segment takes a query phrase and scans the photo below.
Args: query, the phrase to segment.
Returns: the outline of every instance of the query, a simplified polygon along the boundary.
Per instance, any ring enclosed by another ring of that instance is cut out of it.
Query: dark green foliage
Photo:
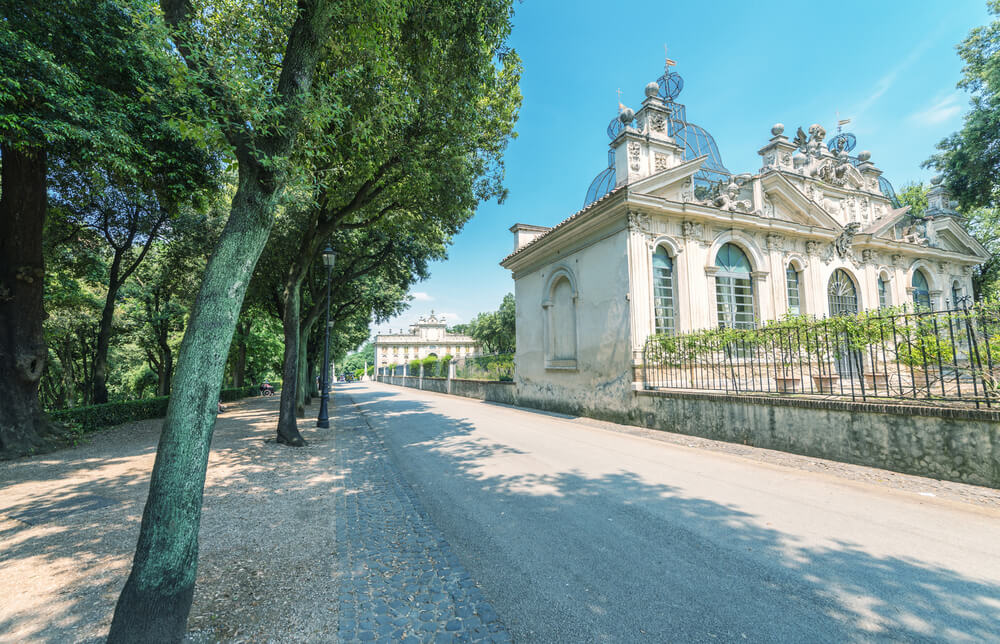
[[[989,24],[975,28],[957,48],[965,63],[963,78],[957,86],[971,93],[971,108],[964,118],[963,129],[938,143],[939,152],[924,164],[938,168],[944,174],[947,186],[963,210],[996,206],[1000,200],[1000,19],[995,19]],[[1000,17],[1000,0],[988,0],[989,13]]]
[[[453,332],[466,333],[475,339],[486,353],[513,353],[516,349],[516,312],[514,294],[508,293],[504,298],[498,310],[493,312],[479,313],[470,323],[453,327]]]
[[[125,423],[152,418],[163,418],[166,413],[169,397],[162,396],[146,399],[84,406],[50,412],[50,417],[55,421],[78,426],[85,432],[89,432]]]
[[[153,418],[165,417],[170,396],[160,396],[151,398],[83,406],[70,409],[65,409],[49,412],[49,416],[55,421],[78,427],[85,433],[130,422]],[[257,386],[247,386],[242,388],[225,388],[220,391],[220,402],[231,402],[259,394]]]
[[[929,187],[919,183],[908,183],[897,192],[897,196],[900,202],[904,206],[911,206],[908,214],[912,217],[922,217],[926,211],[928,204],[928,197]]]
[[[227,388],[220,389],[220,402],[230,402],[239,400],[246,397],[250,397],[258,395],[259,389],[257,385],[248,385],[243,387]]]

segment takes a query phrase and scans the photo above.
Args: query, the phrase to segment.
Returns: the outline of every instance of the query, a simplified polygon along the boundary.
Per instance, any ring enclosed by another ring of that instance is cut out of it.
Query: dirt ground
[[[217,422],[208,471],[201,528],[199,567],[188,638],[197,641],[312,641],[336,638],[338,579],[332,563],[336,545],[333,507],[337,488],[333,431],[315,429],[315,405],[299,425],[310,444],[299,450],[274,443],[278,398],[251,398],[229,405]],[[129,571],[162,419],[128,424],[89,436],[83,445],[49,454],[0,463],[0,642],[81,642],[104,641],[117,597]],[[336,429],[335,404],[331,426]]]

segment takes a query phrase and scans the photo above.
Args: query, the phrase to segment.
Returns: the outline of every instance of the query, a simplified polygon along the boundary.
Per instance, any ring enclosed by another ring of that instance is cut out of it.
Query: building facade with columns
[[[395,364],[400,365],[407,364],[413,360],[422,359],[433,356],[441,358],[447,355],[457,358],[480,354],[476,340],[470,336],[448,333],[444,319],[437,318],[432,310],[428,317],[422,317],[415,323],[411,325],[406,333],[377,335],[374,342],[376,367],[380,368]]]
[[[601,406],[600,397],[619,398],[631,390],[633,369],[640,362],[645,341],[653,333],[677,333],[719,326],[749,327],[793,313],[822,317],[909,303],[938,308],[951,307],[972,294],[971,273],[989,254],[966,230],[939,180],[933,182],[926,214],[915,218],[898,200],[868,151],[855,152],[856,137],[839,130],[831,136],[818,124],[798,129],[791,138],[778,123],[759,152],[762,167],[755,173],[735,174],[725,167],[715,141],[707,131],[688,120],[685,105],[676,102],[684,81],[668,67],[662,77],[646,86],[645,99],[637,113],[623,107],[607,128],[610,141],[607,166],[590,186],[582,209],[552,228],[515,224],[515,250],[500,263],[514,274],[517,309],[517,380],[522,397],[570,396],[575,407]]]

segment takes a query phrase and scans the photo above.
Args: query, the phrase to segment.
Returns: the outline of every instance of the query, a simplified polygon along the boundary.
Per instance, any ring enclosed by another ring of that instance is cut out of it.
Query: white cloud
[[[933,43],[937,38],[941,31],[940,29],[921,42],[902,60],[881,77],[873,89],[870,95],[866,98],[850,112],[851,118],[856,121],[876,102],[890,89],[902,72],[915,63],[920,57]]]
[[[435,316],[445,321],[449,324],[454,324],[462,322],[462,317],[456,313],[448,312],[443,312],[441,313],[435,313]]]
[[[423,302],[432,301],[434,298],[425,292],[412,292],[410,294],[415,301]]]
[[[942,123],[951,119],[959,114],[962,110],[962,106],[960,102],[960,95],[953,93],[938,100],[926,108],[910,115],[910,120],[923,125],[934,125]]]

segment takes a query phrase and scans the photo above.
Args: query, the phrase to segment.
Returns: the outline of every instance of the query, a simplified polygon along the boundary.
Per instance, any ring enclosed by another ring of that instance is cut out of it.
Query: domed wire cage
[[[608,167],[598,174],[592,182],[587,192],[583,208],[604,196],[614,188],[616,183],[616,171],[614,165],[614,151],[609,149],[608,156]]]
[[[703,156],[707,157],[702,167],[693,177],[696,197],[703,198],[718,192],[721,187],[727,184],[732,174],[724,165],[715,140],[705,129],[686,120],[686,105],[674,102],[684,87],[683,77],[674,72],[668,72],[657,79],[658,96],[668,111],[667,123],[668,133],[683,150],[684,161],[694,160]],[[587,206],[604,196],[614,188],[616,183],[616,173],[614,167],[614,151],[609,151],[608,166],[595,177],[587,191],[583,206]],[[616,139],[626,127],[617,116],[608,124],[607,133],[611,140]],[[634,119],[627,127],[638,128]]]
[[[890,202],[894,208],[900,208],[901,204],[890,181],[883,176],[879,176],[878,181],[879,190]],[[841,137],[850,137],[851,146],[845,149],[852,151],[856,144],[856,139],[853,134],[849,133],[838,134],[828,145],[829,149],[833,150],[838,138]],[[861,166],[862,162],[855,156],[848,156],[850,163],[855,167]]]

